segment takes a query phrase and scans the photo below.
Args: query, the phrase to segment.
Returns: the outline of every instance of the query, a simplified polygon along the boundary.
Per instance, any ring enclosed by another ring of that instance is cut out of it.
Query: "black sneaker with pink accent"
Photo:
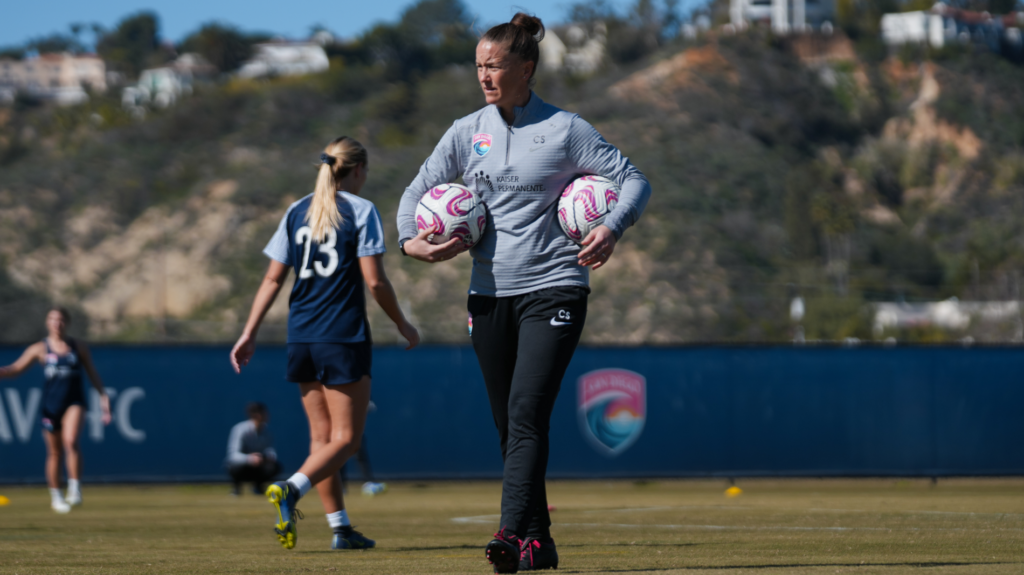
[[[520,558],[518,571],[523,571],[549,569],[557,569],[558,565],[558,555],[554,541],[550,538],[542,539],[529,537],[522,541]]]
[[[486,556],[489,562],[493,565],[495,573],[516,573],[519,567],[521,542],[517,536],[504,528],[494,535],[494,539],[488,543],[485,549]]]

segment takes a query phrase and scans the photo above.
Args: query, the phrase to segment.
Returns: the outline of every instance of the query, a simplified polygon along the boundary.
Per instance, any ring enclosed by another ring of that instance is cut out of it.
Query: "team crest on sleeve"
[[[582,434],[598,452],[610,457],[616,456],[630,447],[641,435],[646,420],[646,379],[641,375],[631,371],[616,369],[603,369],[586,373],[578,379],[578,413]]]
[[[482,133],[478,133],[473,136],[473,150],[480,156],[484,156],[491,149],[492,137],[490,134]]]

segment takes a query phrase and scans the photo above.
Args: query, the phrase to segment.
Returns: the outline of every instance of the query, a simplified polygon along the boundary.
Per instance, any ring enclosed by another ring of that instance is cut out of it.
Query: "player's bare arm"
[[[79,340],[78,345],[79,357],[92,385],[99,395],[102,414],[102,420],[104,425],[108,425],[112,420],[109,397],[102,380],[99,375],[92,360],[91,353],[87,345],[83,342]]]
[[[46,351],[45,344],[40,341],[28,347],[18,359],[13,363],[7,366],[0,367],[0,378],[10,378],[17,377],[30,367],[33,362],[43,363]]]
[[[406,349],[411,349],[417,346],[419,342],[419,334],[415,327],[407,321],[398,303],[396,294],[390,281],[387,277],[383,265],[383,256],[378,254],[371,256],[366,256],[359,258],[360,269],[365,283],[371,294],[388,316],[398,328],[400,333],[409,343]]]
[[[282,263],[275,260],[271,260],[267,271],[258,290],[253,302],[248,320],[242,334],[230,353],[231,363],[237,374],[248,363],[255,351],[255,339],[263,319],[275,300],[281,288],[288,273],[289,267]]]

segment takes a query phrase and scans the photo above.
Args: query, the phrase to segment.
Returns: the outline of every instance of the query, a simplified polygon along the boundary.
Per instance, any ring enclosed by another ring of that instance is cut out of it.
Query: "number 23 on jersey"
[[[303,246],[302,263],[298,275],[300,280],[313,277],[314,273],[322,277],[329,277],[338,268],[339,258],[336,248],[337,236],[336,230],[332,228],[328,230],[326,241],[317,245],[318,252],[326,255],[328,259],[326,265],[315,259],[311,270],[308,266],[312,244],[312,232],[310,226],[303,226],[295,232],[295,243]]]

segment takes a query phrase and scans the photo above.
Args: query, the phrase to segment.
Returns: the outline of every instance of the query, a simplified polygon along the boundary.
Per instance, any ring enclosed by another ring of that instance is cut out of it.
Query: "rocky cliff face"
[[[117,218],[104,206],[88,206],[68,218],[64,228],[65,242],[59,246],[34,247],[18,238],[4,244],[18,256],[11,257],[7,272],[20,284],[43,292],[55,302],[70,302],[79,305],[89,320],[91,338],[100,339],[116,338],[132,321],[179,320],[190,318],[199,310],[214,303],[236,287],[228,277],[216,271],[216,257],[224,244],[252,241],[254,233],[273,213],[250,214],[230,201],[239,184],[233,180],[213,181],[203,193],[194,195],[182,206],[153,206],[123,227],[114,224]],[[287,312],[285,299],[271,313],[270,320],[281,320]],[[236,310],[224,309],[220,318],[232,324],[238,320]],[[92,246],[84,238],[103,238]]]

